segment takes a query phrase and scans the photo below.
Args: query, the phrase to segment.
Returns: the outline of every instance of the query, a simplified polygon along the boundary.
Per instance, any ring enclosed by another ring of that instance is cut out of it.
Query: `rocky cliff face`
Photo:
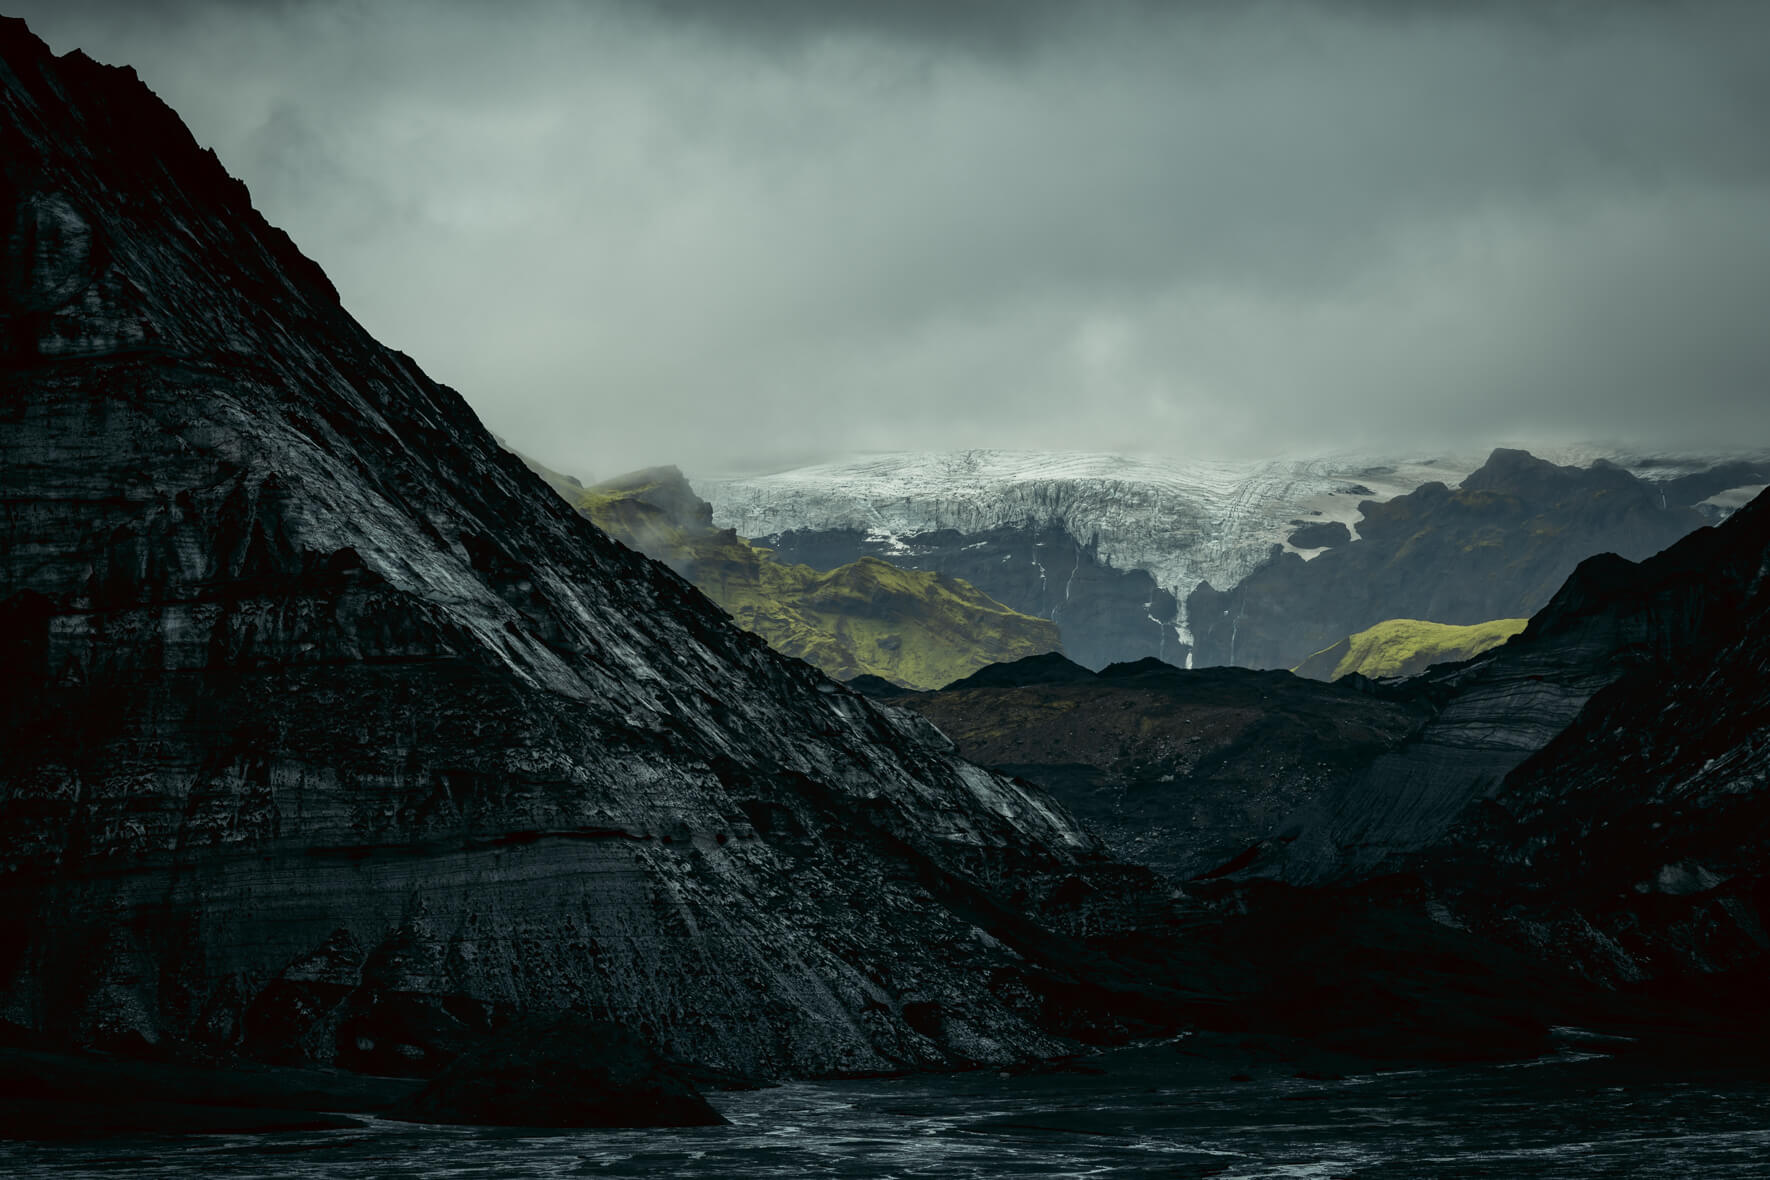
[[[372,339],[341,309],[335,291],[132,72],[51,54],[15,20],[0,24],[0,223],[6,230],[0,392],[0,645],[6,653],[0,736],[0,1016],[74,1044],[171,1044],[404,1073],[433,1069],[463,1037],[523,1011],[566,1007],[628,1024],[673,1055],[756,1072],[808,1073],[1003,1060],[1059,1050],[1072,1030],[1074,943],[1028,916],[1059,881],[1123,877],[1044,794],[966,765],[919,719],[873,705],[732,627],[679,577],[612,542],[562,503],[484,431],[460,397]]]

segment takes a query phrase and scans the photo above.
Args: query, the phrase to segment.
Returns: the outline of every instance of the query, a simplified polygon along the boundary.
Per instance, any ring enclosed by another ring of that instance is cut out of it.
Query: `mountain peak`
[[[254,209],[244,185],[227,173],[212,151],[200,147],[180,118],[130,70],[101,65],[77,50],[58,58],[18,20],[0,29],[0,51],[9,72],[0,88],[0,154],[5,159],[6,199],[0,215],[6,228],[8,303],[0,354],[27,363],[31,358],[94,355],[144,347],[171,356],[274,356],[289,352],[289,338],[275,320],[291,317],[335,323],[343,318],[336,290],[321,270]]]
[[[1530,500],[1557,500],[1574,488],[1582,486],[1632,488],[1645,497],[1647,487],[1623,468],[1600,458],[1586,468],[1559,465],[1517,448],[1495,448],[1484,465],[1463,479],[1460,487],[1466,491],[1484,491],[1515,495]]]
[[[432,1072],[466,1040],[533,1012],[586,1009],[630,1025],[672,1056],[763,1074],[903,1069],[1062,1052],[1063,939],[1035,916],[1046,879],[1126,873],[1043,794],[960,761],[927,725],[844,692],[806,664],[775,655],[671,572],[618,545],[575,513],[489,435],[464,401],[351,320],[318,269],[254,211],[246,193],[137,80],[78,57],[54,58],[15,21],[0,28],[0,195],[7,428],[0,432],[0,498],[13,508],[0,560],[0,620],[9,666],[0,688],[0,897],[18,932],[0,969],[0,1010],[67,1044],[196,1046],[206,1053],[397,1072]],[[989,897],[1008,881],[991,939],[973,936],[982,909],[948,910],[929,897]],[[952,1020],[910,1020],[937,1004]]]

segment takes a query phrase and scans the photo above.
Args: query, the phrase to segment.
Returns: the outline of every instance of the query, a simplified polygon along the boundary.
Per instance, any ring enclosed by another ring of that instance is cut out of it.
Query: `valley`
[[[1549,447],[1232,461],[1014,450],[904,451],[738,476],[648,466],[598,482],[526,460],[457,392],[365,328],[327,277],[134,71],[51,48],[10,17],[0,21],[0,506],[0,1166],[38,1174],[253,1175],[268,1154],[314,1176],[400,1154],[418,1175],[457,1166],[666,1175],[918,1174],[1405,1174],[1422,1159],[1467,1175],[1607,1174],[1619,1134],[1642,1132],[1628,1162],[1721,1174],[1766,1135],[1753,1067],[1770,1045],[1761,999],[1770,957],[1770,453]]]

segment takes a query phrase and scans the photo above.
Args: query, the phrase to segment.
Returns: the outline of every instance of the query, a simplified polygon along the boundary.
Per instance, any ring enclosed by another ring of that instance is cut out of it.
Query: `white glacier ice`
[[[860,529],[872,538],[900,538],[947,528],[967,535],[1009,525],[1060,525],[1082,544],[1095,543],[1099,558],[1117,569],[1144,569],[1181,601],[1202,580],[1221,590],[1233,586],[1267,558],[1273,545],[1286,546],[1295,520],[1344,523],[1356,534],[1360,500],[1391,498],[1435,479],[1453,485],[1482,463],[1482,456],[1393,458],[1355,455],[1249,461],[1158,459],[1117,454],[974,450],[958,452],[874,454],[762,475],[691,477],[695,491],[712,504],[715,524],[761,539],[790,530]],[[1183,616],[1175,629],[1180,643],[1192,642]],[[1312,557],[1321,550],[1291,550]]]
[[[1486,461],[1486,449],[1478,453],[1390,455],[1346,452],[1303,458],[1210,460],[1099,453],[980,450],[868,454],[759,475],[695,475],[691,485],[712,505],[715,524],[751,538],[768,538],[789,530],[858,529],[896,551],[914,534],[949,529],[966,535],[1012,525],[1059,525],[1116,569],[1144,569],[1181,601],[1203,580],[1222,591],[1234,586],[1266,560],[1275,544],[1308,560],[1323,551],[1289,546],[1295,522],[1343,522],[1357,540],[1362,500],[1386,500],[1436,480],[1453,487]],[[1745,455],[1655,456],[1617,446],[1526,446],[1522,448],[1558,464],[1585,466],[1602,457],[1649,479],[1664,480]],[[1193,641],[1183,612],[1174,630],[1180,643]]]

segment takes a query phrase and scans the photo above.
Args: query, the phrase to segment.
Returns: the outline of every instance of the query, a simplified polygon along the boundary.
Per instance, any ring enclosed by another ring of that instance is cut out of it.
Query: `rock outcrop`
[[[1064,931],[1060,885],[1084,877],[1099,899],[1142,888],[1041,792],[967,765],[920,719],[872,704],[735,628],[681,578],[613,542],[572,511],[482,428],[464,401],[352,321],[330,285],[132,72],[50,52],[17,21],[0,22],[0,225],[7,227],[0,321],[0,652],[0,1015],[62,1044],[139,1046],[429,1074],[478,1036],[526,1013],[568,1009],[623,1023],[671,1057],[754,1074],[815,1074],[1022,1059],[1125,1028],[1073,974],[1088,955]]]
[[[405,1121],[444,1124],[568,1128],[596,1127],[715,1126],[727,1123],[696,1091],[692,1084],[645,1042],[623,1027],[568,1014],[527,1019],[503,1031],[497,1038],[464,1052],[419,1091],[394,1106],[388,1117]]]

